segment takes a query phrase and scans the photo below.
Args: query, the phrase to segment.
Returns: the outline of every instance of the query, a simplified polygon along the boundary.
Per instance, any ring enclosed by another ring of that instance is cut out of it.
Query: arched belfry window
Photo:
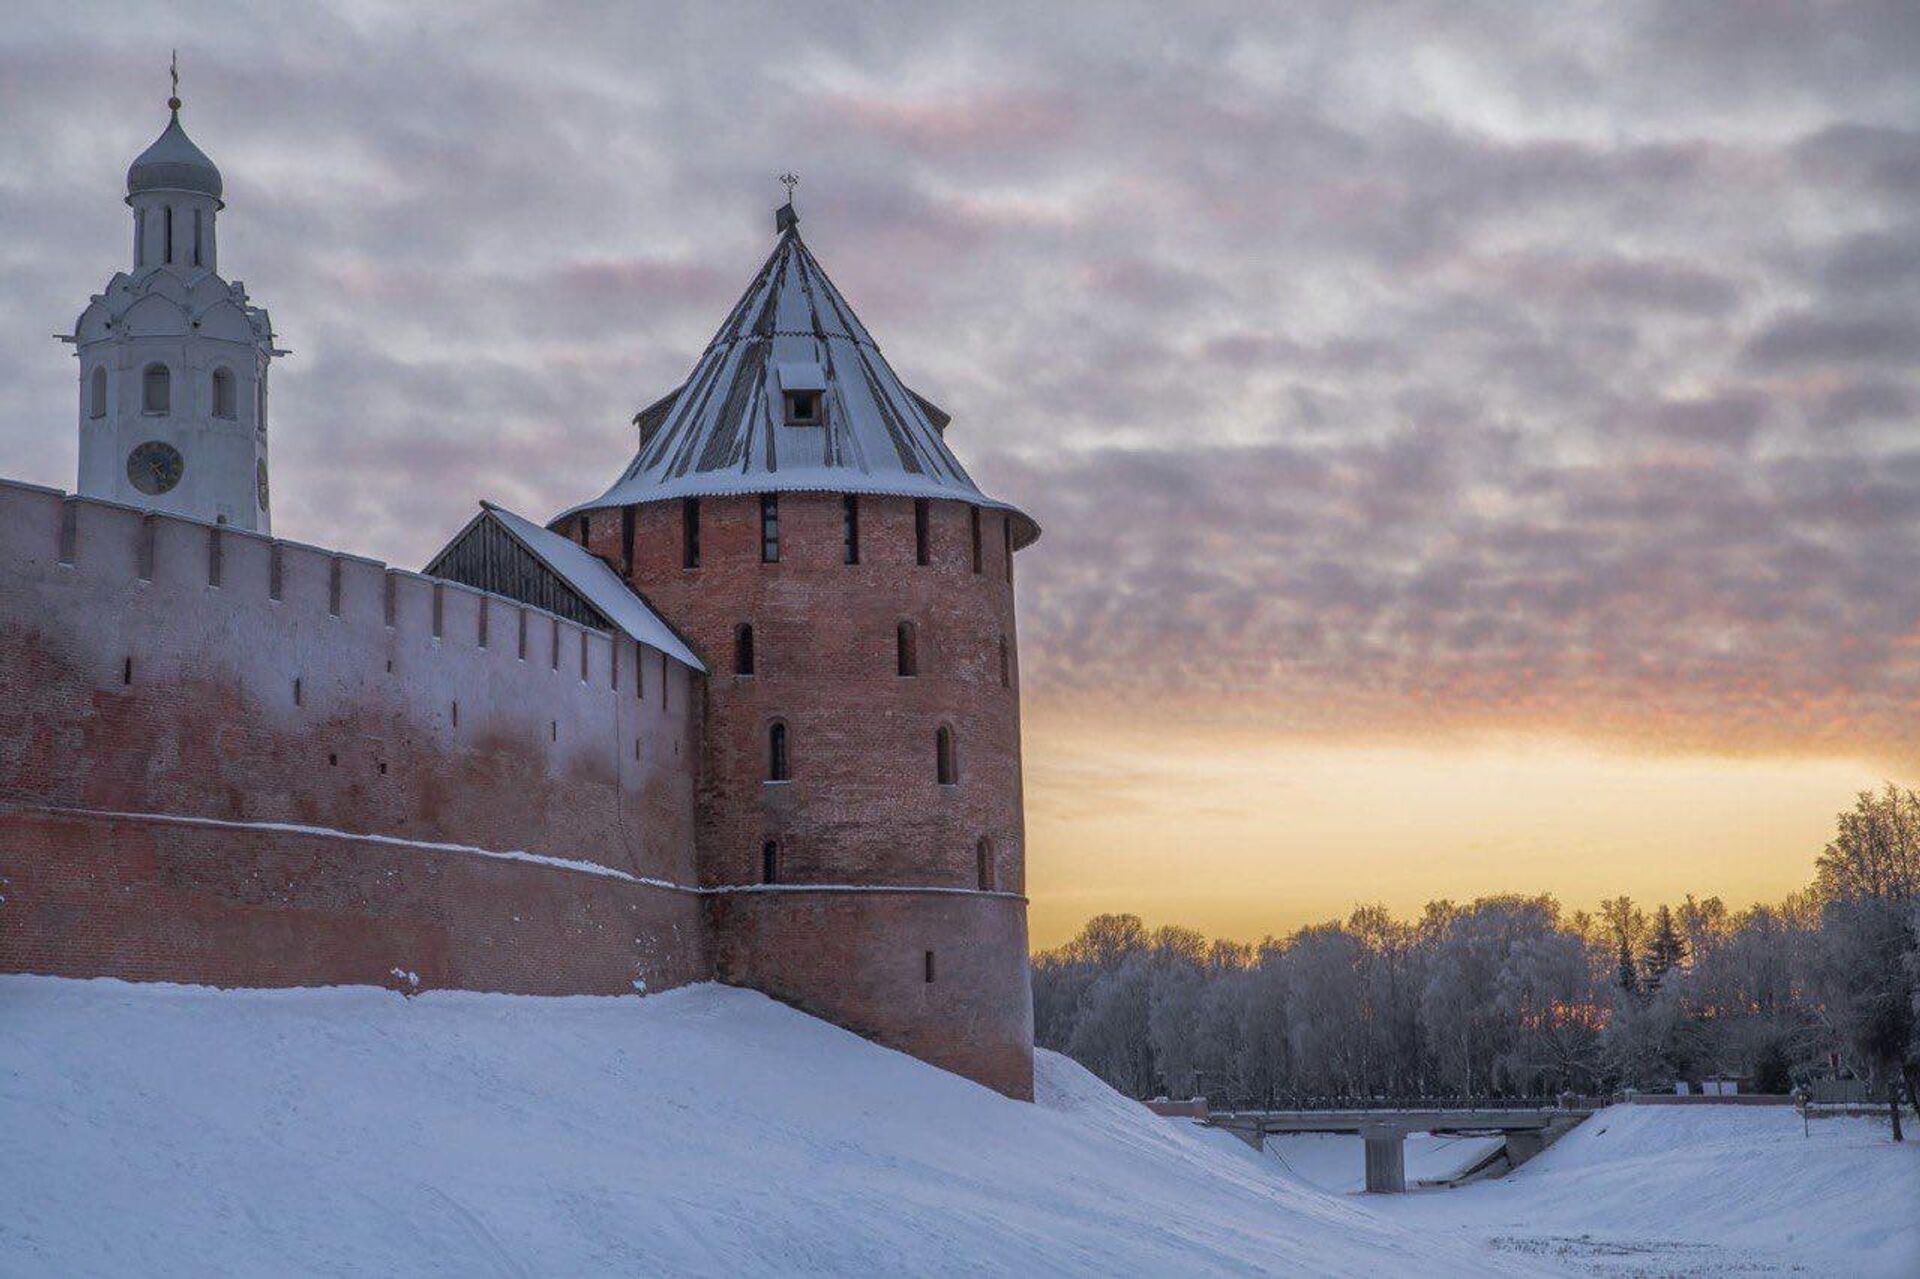
[[[107,389],[107,371],[105,366],[95,368],[90,378],[89,391],[89,417],[95,419],[106,417],[108,396]]]
[[[234,374],[229,369],[222,367],[215,370],[212,375],[212,402],[213,416],[224,419],[234,419],[237,415],[237,400]]]
[[[162,415],[170,413],[170,372],[164,364],[153,364],[144,368],[142,383],[142,404],[144,413]]]
[[[912,677],[918,675],[917,650],[917,634],[915,624],[909,621],[903,620],[897,623],[896,634],[897,660],[897,674],[902,677]]]
[[[976,861],[977,883],[979,891],[986,892],[996,891],[996,877],[992,844],[988,838],[982,837],[976,843]]]
[[[957,785],[957,761],[953,733],[950,727],[943,725],[938,728],[936,735],[936,770],[937,782],[941,785]]]
[[[752,676],[755,672],[755,651],[754,630],[750,624],[742,623],[735,630],[734,673],[739,676]]]
[[[768,728],[768,781],[781,782],[790,780],[790,768],[787,727],[783,722],[775,721]]]

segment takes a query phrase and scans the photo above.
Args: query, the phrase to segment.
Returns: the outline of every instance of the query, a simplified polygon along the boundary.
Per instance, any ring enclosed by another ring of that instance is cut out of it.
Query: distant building
[[[0,970],[258,986],[359,982],[549,993],[652,991],[707,978],[746,984],[1021,1098],[1033,1090],[1013,559],[1040,531],[1026,514],[979,491],[947,444],[948,415],[904,384],[801,239],[792,203],[778,213],[776,246],[683,384],[638,413],[636,457],[609,490],[542,525],[487,503],[420,575],[328,550],[269,540],[265,383],[275,344],[268,317],[216,273],[220,173],[180,127],[177,98],[166,130],[128,172],[135,259],[82,314],[73,338],[80,358],[80,496],[0,481]]]
[[[118,272],[80,315],[71,338],[79,358],[79,493],[262,533],[271,528],[267,438],[268,367],[277,352],[268,313],[250,303],[242,283],[223,280],[218,271],[218,214],[224,207],[220,170],[185,134],[175,97],[167,127],[128,169],[126,201],[133,216],[132,269]]]

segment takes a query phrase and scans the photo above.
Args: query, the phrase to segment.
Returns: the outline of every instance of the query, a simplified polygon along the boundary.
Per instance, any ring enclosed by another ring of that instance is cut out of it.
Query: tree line
[[[1546,1097],[1626,1088],[1670,1089],[1675,1081],[1737,1076],[1748,1091],[1783,1092],[1820,1077],[1853,1077],[1890,1101],[1897,1136],[1900,1090],[1920,1105],[1920,796],[1889,784],[1882,793],[1862,792],[1818,857],[1812,884],[1780,902],[1731,911],[1717,896],[1646,909],[1623,895],[1569,914],[1552,896],[1496,895],[1465,903],[1431,901],[1417,919],[1400,919],[1378,904],[1252,946],[1173,926],[1150,929],[1134,914],[1096,916],[1073,941],[1033,959],[1036,1042],[1071,1056],[1130,1095],[1207,1096],[1213,1103],[1279,1106],[1400,1097]]]

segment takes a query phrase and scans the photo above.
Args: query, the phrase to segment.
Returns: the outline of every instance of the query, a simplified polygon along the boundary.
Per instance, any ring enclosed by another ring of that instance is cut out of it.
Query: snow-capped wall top
[[[785,226],[776,248],[728,316],[683,386],[636,416],[642,439],[638,454],[616,483],[598,498],[571,508],[557,519],[585,510],[687,497],[804,490],[955,499],[1012,514],[1017,546],[1033,542],[1040,529],[1026,513],[983,495],[943,440],[946,415],[908,389],[893,372],[872,338],[799,236],[796,218]]]
[[[146,191],[161,190],[182,190],[207,195],[218,201],[222,198],[223,189],[220,171],[186,134],[175,109],[165,130],[131,165],[127,174],[128,196]]]

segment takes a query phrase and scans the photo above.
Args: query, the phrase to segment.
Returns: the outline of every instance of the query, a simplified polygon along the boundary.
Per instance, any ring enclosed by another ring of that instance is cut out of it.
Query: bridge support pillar
[[[1264,1131],[1257,1126],[1252,1127],[1236,1126],[1228,1129],[1236,1136],[1249,1145],[1257,1152],[1264,1152]]]
[[[1404,1129],[1388,1126],[1369,1126],[1361,1129],[1365,1150],[1365,1190],[1370,1193],[1401,1193],[1405,1191]]]
[[[1545,1147],[1545,1134],[1539,1131],[1523,1130],[1506,1133],[1505,1148],[1509,1169],[1515,1168],[1541,1153]]]

